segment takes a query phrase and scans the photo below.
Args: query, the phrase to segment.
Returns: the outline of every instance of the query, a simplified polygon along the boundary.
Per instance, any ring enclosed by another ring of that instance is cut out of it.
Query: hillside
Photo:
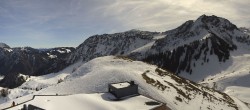
[[[199,83],[208,84],[209,84],[210,87],[213,87],[217,89],[222,91],[225,90],[226,87],[231,86],[239,86],[250,87],[250,81],[249,83],[250,77],[249,78],[250,72],[250,64],[248,61],[250,57],[250,53],[249,52],[250,48],[248,47],[244,49],[238,49],[237,51],[233,52],[232,53],[231,57],[228,62],[218,65],[221,68],[216,75],[211,75],[206,78],[202,81]],[[210,65],[206,66],[209,67],[209,66]]]
[[[105,57],[100,57],[92,60],[86,63],[77,63],[73,65],[58,73],[53,74],[44,76],[34,77],[28,78],[24,84],[18,88],[9,91],[17,91],[15,92],[9,92],[12,94],[9,96],[18,96],[21,92],[19,91],[33,91],[31,92],[26,92],[26,96],[16,99],[14,98],[7,103],[0,105],[1,107],[5,107],[9,105],[13,101],[20,103],[25,100],[29,99],[32,96],[27,94],[71,94],[90,93],[94,93],[107,92],[107,87],[109,83],[111,83],[134,80],[139,86],[139,93],[146,96],[151,97],[165,103],[174,110],[179,110],[183,108],[188,109],[196,110],[203,109],[212,109],[216,110],[220,109],[229,110],[234,110],[241,109],[246,106],[239,106],[243,103],[237,102],[237,103],[227,95],[223,93],[215,91],[194,83],[190,81],[177,76],[176,75],[161,69],[156,66],[144,63],[139,61],[135,61],[122,57],[116,57],[109,56]],[[48,86],[39,91],[35,92],[35,89],[41,87],[41,85]],[[64,79],[61,83],[57,84],[58,79]],[[21,88],[32,88],[25,90]]]

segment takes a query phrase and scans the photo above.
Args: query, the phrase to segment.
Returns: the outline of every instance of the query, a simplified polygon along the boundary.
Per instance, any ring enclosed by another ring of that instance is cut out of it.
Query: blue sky
[[[200,15],[205,14],[212,15],[212,14],[229,19],[231,21],[238,26],[250,27],[250,13],[249,0],[243,0],[239,1],[231,0],[181,0],[176,1],[170,0],[0,0],[0,42],[4,42],[12,47],[25,46],[29,46],[37,48],[44,48],[64,46],[71,46],[76,47],[91,35],[126,31],[132,29],[136,29],[154,31],[164,31],[175,28],[184,22],[191,19],[197,19]]]

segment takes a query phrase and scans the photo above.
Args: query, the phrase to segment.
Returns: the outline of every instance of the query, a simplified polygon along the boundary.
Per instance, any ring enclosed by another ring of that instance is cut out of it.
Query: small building
[[[25,104],[24,104],[22,109],[20,110],[46,110],[41,108],[40,108],[36,106],[29,104],[28,106]]]
[[[109,88],[108,89],[110,93],[114,95],[117,99],[119,99],[129,96],[138,95],[138,85],[133,82],[135,81],[130,81],[132,82],[125,82],[117,83],[109,84]]]

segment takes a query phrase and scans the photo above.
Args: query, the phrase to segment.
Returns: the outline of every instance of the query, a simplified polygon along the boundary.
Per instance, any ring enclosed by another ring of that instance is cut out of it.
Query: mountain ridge
[[[241,44],[248,45],[250,44],[248,35],[244,33],[228,20],[224,18],[218,17],[213,15],[209,16],[203,15],[195,20],[190,20],[184,23],[180,26],[175,29],[163,32],[134,31],[127,31],[122,33],[110,34],[106,34],[94,36],[90,37],[77,47],[75,52],[71,54],[67,62],[69,63],[73,63],[80,60],[85,62],[97,57],[109,55],[119,55],[126,56],[135,60],[145,61],[149,63],[157,65],[174,73],[178,74],[182,74],[187,73],[192,74],[193,68],[196,68],[192,65],[197,65],[198,61],[200,64],[198,65],[203,65],[209,62],[211,56],[217,57],[217,59],[212,59],[218,61],[218,63],[222,62],[226,62],[230,57],[230,53],[237,50],[237,49]],[[194,80],[197,81],[202,80],[203,76]],[[103,52],[98,50],[105,50]]]
[[[213,15],[211,16],[202,15],[195,20],[190,20],[184,23],[180,26],[174,29],[168,31],[162,32],[154,32],[135,30],[131,30],[123,32],[111,34],[95,35],[92,36],[87,39],[81,44],[71,53],[66,56],[63,61],[66,65],[70,65],[76,62],[81,61],[86,62],[94,58],[104,56],[112,55],[121,56],[125,56],[130,58],[134,60],[144,61],[148,63],[154,64],[165,69],[190,79],[194,81],[200,81],[209,75],[208,74],[200,75],[202,74],[197,72],[197,65],[203,65],[210,64],[209,61],[215,60],[215,63],[220,63],[227,62],[231,57],[230,53],[237,50],[238,46],[241,48],[243,44],[246,45],[250,45],[250,39],[248,35],[241,30],[243,29],[238,29],[236,25],[232,24],[229,20],[219,17]],[[186,77],[189,74],[196,74],[192,76],[200,76],[196,78]],[[59,66],[57,70],[62,69],[67,66]],[[49,58],[54,58],[56,55],[49,55]],[[45,72],[41,74],[48,74],[51,72]],[[4,50],[13,51],[10,49],[6,49]],[[210,74],[212,75],[216,73]]]

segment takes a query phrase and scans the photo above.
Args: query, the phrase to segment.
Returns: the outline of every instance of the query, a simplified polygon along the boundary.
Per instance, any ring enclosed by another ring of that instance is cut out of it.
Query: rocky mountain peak
[[[169,31],[165,31],[166,38],[157,40],[148,52],[150,54],[143,60],[145,61],[154,64],[171,71],[175,73],[187,73],[192,74],[196,69],[195,65],[200,64],[201,66],[209,62],[213,58],[218,57],[216,61],[221,62],[225,62],[230,59],[230,55],[231,51],[237,50],[237,46],[238,46],[236,42],[242,42],[240,43],[250,44],[247,36],[242,32],[233,24],[229,20],[213,15],[212,16],[202,15],[197,20],[193,21],[191,20],[186,22],[177,28]],[[150,52],[153,50],[155,53]]]
[[[201,24],[199,25],[204,25],[205,27],[205,28],[209,29],[214,28],[218,28],[231,31],[235,29],[238,29],[236,25],[233,24],[228,20],[224,18],[218,17],[214,15],[209,16],[205,15],[203,15],[199,17],[196,21],[196,23]]]

